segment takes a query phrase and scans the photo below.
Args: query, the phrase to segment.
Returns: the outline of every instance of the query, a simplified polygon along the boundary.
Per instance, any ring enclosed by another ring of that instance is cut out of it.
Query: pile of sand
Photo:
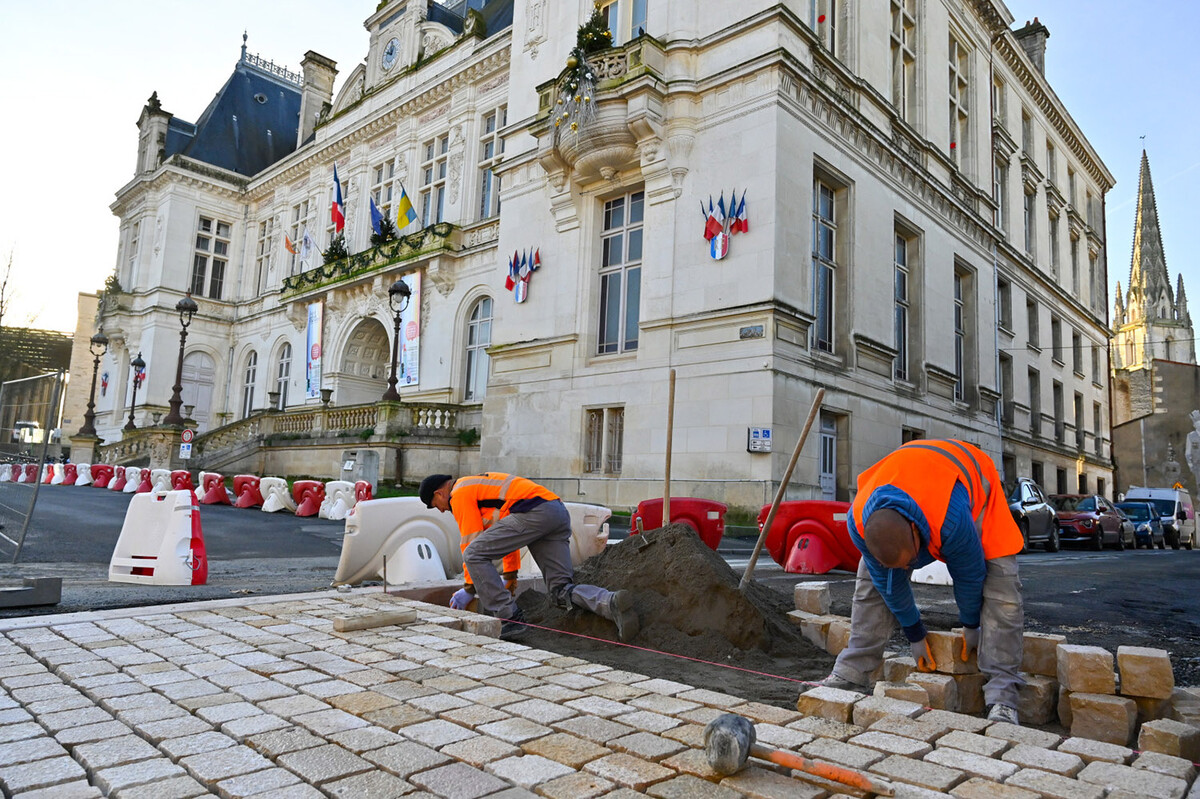
[[[675,654],[707,660],[770,668],[773,658],[783,658],[792,670],[796,662],[811,663],[813,672],[828,670],[829,657],[801,636],[785,615],[793,608],[789,597],[754,582],[739,591],[740,577],[686,525],[675,524],[626,539],[585,562],[576,571],[575,582],[633,591],[643,626],[632,644]],[[564,611],[551,603],[543,593],[526,590],[518,601],[530,623],[615,641],[616,635],[613,623],[581,610]]]

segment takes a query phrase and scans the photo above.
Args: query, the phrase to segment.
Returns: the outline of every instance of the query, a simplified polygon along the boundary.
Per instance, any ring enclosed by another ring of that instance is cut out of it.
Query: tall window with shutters
[[[819,179],[814,183],[812,233],[812,302],[814,317],[812,332],[812,347],[816,350],[832,352],[834,348],[834,316],[837,232],[837,221],[835,217],[835,189]]]
[[[257,372],[257,355],[256,351],[251,351],[247,357],[246,364],[243,376],[242,418],[248,418],[254,411],[255,391]]]
[[[266,291],[271,267],[274,231],[274,216],[269,216],[259,222],[256,249],[256,266],[254,290],[259,297]]]
[[[505,105],[484,114],[482,122],[479,169],[480,169],[480,197],[479,216],[481,220],[497,216],[500,211],[500,178],[493,172],[504,152],[504,140],[499,131],[507,124],[507,110]]]
[[[444,221],[447,186],[449,133],[427,140],[423,146],[421,171],[422,179],[421,199],[422,203],[422,226],[427,227],[432,224]]]
[[[591,474],[619,475],[622,469],[623,451],[624,407],[619,407],[585,409],[584,471]]]
[[[916,23],[916,0],[891,0],[891,27],[890,34],[892,81],[892,103],[902,119],[912,124],[916,115],[917,30]]]
[[[968,166],[970,142],[969,129],[969,74],[970,52],[954,35],[950,35],[948,42],[949,50],[949,66],[948,70],[950,157],[959,168],[965,170]]]
[[[285,343],[281,349],[277,364],[276,379],[276,390],[279,395],[277,410],[285,410],[288,404],[292,353],[292,347],[290,343]]]

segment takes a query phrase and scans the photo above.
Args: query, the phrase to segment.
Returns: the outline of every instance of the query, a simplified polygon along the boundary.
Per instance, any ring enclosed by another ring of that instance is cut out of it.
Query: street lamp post
[[[411,296],[411,288],[399,278],[388,290],[389,304],[394,313],[394,335],[392,356],[391,373],[388,381],[389,387],[381,398],[386,401],[400,401],[401,398],[396,388],[398,381],[397,370],[401,321],[401,315],[408,306]]]
[[[139,376],[146,365],[139,352],[136,358],[132,361],[131,366],[133,367],[132,378],[132,394],[129,419],[123,430],[130,431],[137,429],[134,420],[134,415],[136,404],[136,397],[139,379]]]
[[[167,426],[182,427],[185,422],[179,411],[183,403],[181,394],[182,390],[182,371],[187,330],[194,315],[198,310],[198,305],[191,297],[190,292],[176,304],[175,309],[179,314],[181,325],[181,332],[176,376],[172,396],[169,402],[170,412],[163,418],[162,423]]]
[[[95,405],[94,401],[99,363],[101,358],[107,351],[108,339],[101,330],[92,337],[89,343],[89,349],[94,356],[93,371],[90,394],[84,424],[78,431],[77,436],[96,436],[96,430],[94,424],[94,409]]]

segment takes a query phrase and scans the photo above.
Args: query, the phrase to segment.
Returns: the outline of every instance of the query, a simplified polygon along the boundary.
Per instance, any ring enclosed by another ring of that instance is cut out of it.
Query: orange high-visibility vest
[[[904,445],[862,473],[858,479],[858,490],[852,506],[853,517],[860,532],[864,531],[863,509],[876,488],[890,484],[908,494],[921,509],[930,527],[929,552],[940,560],[941,531],[954,485],[960,481],[968,491],[972,517],[981,538],[985,559],[989,560],[1019,553],[1024,547],[1023,537],[1012,518],[998,473],[991,458],[975,446],[962,441],[947,439],[943,440],[915,440]]]
[[[482,532],[509,514],[514,503],[523,499],[540,498],[550,501],[559,499],[555,494],[526,478],[502,473],[489,472],[479,475],[463,477],[456,481],[451,492],[451,509],[460,530],[460,547],[463,551]],[[503,558],[501,571],[506,574],[515,574],[520,568],[520,552],[511,552]],[[497,508],[481,506],[480,501],[499,500],[504,504]],[[467,584],[473,583],[464,563],[464,579]]]

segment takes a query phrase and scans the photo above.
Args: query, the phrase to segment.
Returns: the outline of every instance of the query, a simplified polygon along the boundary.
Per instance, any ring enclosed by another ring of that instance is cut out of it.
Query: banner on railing
[[[415,272],[400,278],[409,286],[411,293],[411,300],[401,316],[400,352],[398,382],[401,386],[416,385],[419,381],[419,364],[421,321],[420,315],[421,303],[421,272]]]
[[[322,340],[323,318],[323,301],[308,304],[306,347],[306,398],[311,399],[319,398],[322,385]]]

